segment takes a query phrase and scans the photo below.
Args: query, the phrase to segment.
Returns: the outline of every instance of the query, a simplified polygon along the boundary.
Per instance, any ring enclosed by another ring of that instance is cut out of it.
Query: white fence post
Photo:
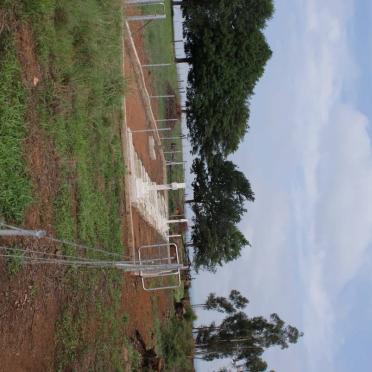
[[[132,16],[128,16],[127,19],[129,21],[135,21],[152,20],[162,20],[166,19],[166,15],[164,14],[160,15],[146,15]]]

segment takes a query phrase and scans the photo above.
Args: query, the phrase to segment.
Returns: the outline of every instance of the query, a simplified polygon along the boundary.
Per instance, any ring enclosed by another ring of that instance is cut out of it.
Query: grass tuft
[[[20,79],[21,74],[20,67],[16,54],[12,37],[9,33],[3,32],[0,36],[0,213],[8,220],[21,221],[26,207],[32,201],[32,187],[29,178],[25,169],[25,161],[23,155],[22,143],[26,135],[25,117],[26,107],[26,94]]]

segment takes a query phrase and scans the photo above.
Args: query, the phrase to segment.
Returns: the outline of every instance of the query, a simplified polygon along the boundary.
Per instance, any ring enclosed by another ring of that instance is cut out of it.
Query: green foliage
[[[237,227],[245,210],[244,203],[255,199],[248,181],[231,161],[226,160],[227,156],[236,151],[248,128],[249,106],[256,84],[264,72],[265,66],[272,53],[263,33],[266,23],[272,16],[274,9],[272,0],[185,0],[181,3],[184,18],[185,60],[190,64],[186,108],[187,123],[193,153],[199,155],[193,163],[192,172],[196,175],[193,183],[194,193],[194,202],[192,206],[194,214],[194,224],[192,234],[192,242],[195,249],[194,262],[196,270],[202,267],[215,272],[217,266],[235,259],[240,255],[241,249],[249,243]]]
[[[24,257],[23,253],[19,252],[16,252],[12,250],[8,250],[10,251],[5,251],[5,254],[9,254],[9,257],[6,257],[6,269],[9,275],[11,276],[15,275],[21,271],[23,267],[24,261]]]
[[[213,1],[185,1],[183,5],[185,46],[186,55],[191,67],[188,78],[189,83],[187,97],[187,121],[194,152],[199,152],[207,158],[218,152],[226,155],[236,150],[247,129],[247,123],[249,116],[249,101],[254,91],[255,85],[264,72],[264,67],[267,61],[271,56],[271,51],[266,41],[262,30],[273,13],[273,7],[272,0],[217,0]]]
[[[223,296],[218,296],[214,293],[210,293],[206,301],[202,306],[204,310],[214,310],[219,312],[223,312],[229,314],[236,313],[238,309],[244,309],[247,305],[249,303],[248,299],[241,295],[239,291],[233,289],[230,293],[229,298],[221,297]]]
[[[192,323],[185,320],[180,320],[175,317],[173,317],[160,327],[158,333],[160,336],[158,343],[160,347],[158,351],[165,361],[165,370],[170,371],[174,370],[193,371],[191,360],[193,354],[194,344],[191,331]]]
[[[14,44],[11,35],[5,31],[0,34],[0,213],[8,220],[21,221],[26,207],[32,199],[32,187],[27,173],[25,167],[22,144],[26,134],[25,118],[26,106],[26,93],[20,79],[20,66],[17,58]]]
[[[192,228],[192,241],[194,248],[194,269],[205,268],[214,272],[217,266],[235,259],[240,255],[241,249],[249,243],[236,226],[240,221],[243,214],[246,210],[244,206],[245,201],[254,201],[254,195],[249,182],[231,161],[223,159],[222,155],[216,155],[208,167],[203,158],[195,158],[192,168],[192,171],[196,176],[193,182],[194,196],[192,207],[194,214],[194,224]]]
[[[259,316],[250,318],[242,311],[229,314],[217,325],[213,322],[206,326],[197,328],[196,341],[196,356],[209,361],[216,359],[231,357],[235,363],[242,361],[246,371],[251,372],[267,371],[267,364],[262,358],[264,351],[273,346],[278,346],[282,349],[288,348],[290,343],[295,344],[303,334],[296,328],[290,325],[286,325],[284,321],[275,313],[271,315],[269,320]]]
[[[26,23],[31,26],[36,47],[36,52],[42,75],[37,89],[32,92],[34,105],[43,132],[54,145],[58,155],[59,188],[54,205],[54,228],[58,237],[80,242],[112,252],[123,254],[121,209],[124,173],[120,134],[122,122],[122,104],[125,85],[122,76],[122,24],[123,9],[121,0],[90,0],[74,2],[67,0],[15,0],[0,3],[14,20]],[[66,271],[64,278],[65,292],[69,294],[56,326],[56,370],[77,369],[87,353],[94,370],[120,370],[124,369],[123,348],[128,348],[128,342],[123,335],[127,323],[120,306],[122,277],[120,273],[108,270],[77,270],[72,268]],[[4,129],[10,139],[10,132],[17,141],[14,152],[16,161],[22,154],[21,142],[24,137],[24,112],[27,92],[22,92],[18,65],[14,48],[8,46],[0,56],[2,73],[0,77],[1,90],[0,95],[1,141]],[[3,177],[11,178],[14,174],[0,172],[0,212],[9,217],[7,204],[3,203]],[[13,206],[12,216],[21,219],[24,207],[14,210],[13,201],[9,205]],[[102,254],[86,252],[86,256],[92,258],[109,258]],[[5,118],[10,118],[15,122],[10,127],[4,126]],[[76,248],[64,248],[68,254],[76,255]],[[19,111],[8,113],[8,105]],[[17,189],[15,193],[21,204],[20,193]],[[12,165],[16,176],[19,172],[17,167]],[[4,146],[0,146],[0,163]],[[14,182],[14,186],[21,187],[22,182]],[[136,353],[131,351],[129,357],[136,357]]]

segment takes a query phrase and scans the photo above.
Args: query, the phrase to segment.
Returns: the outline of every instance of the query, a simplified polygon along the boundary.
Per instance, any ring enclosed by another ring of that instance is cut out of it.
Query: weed
[[[39,294],[40,290],[38,286],[36,285],[32,285],[30,289],[30,294],[32,298],[34,298]]]
[[[8,275],[13,276],[20,272],[22,270],[24,262],[24,257],[22,253],[20,252],[16,253],[12,250],[10,250],[5,252],[11,256],[7,257],[6,258],[6,267],[8,274]]]

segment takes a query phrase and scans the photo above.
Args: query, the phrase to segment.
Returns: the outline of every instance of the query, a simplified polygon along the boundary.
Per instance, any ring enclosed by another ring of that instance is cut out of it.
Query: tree
[[[184,26],[185,50],[186,57],[178,62],[188,62],[191,66],[188,78],[188,86],[186,108],[187,122],[194,153],[198,152],[207,158],[219,152],[226,155],[236,150],[239,143],[248,129],[247,123],[249,116],[249,101],[258,80],[263,74],[265,64],[271,56],[271,51],[266,41],[262,30],[273,13],[273,7],[272,0],[188,0],[181,3],[185,21]]]
[[[240,221],[245,209],[245,201],[254,201],[254,195],[249,182],[241,171],[239,171],[234,163],[225,159],[219,154],[213,157],[208,165],[203,158],[196,158],[193,163],[192,168],[195,178],[193,182],[194,196],[192,207],[194,214],[191,240],[194,247],[194,267],[197,271],[201,268],[213,271],[224,263],[234,260],[240,255],[241,249],[250,244],[236,226]]]
[[[240,291],[233,289],[230,293],[228,298],[222,297],[223,296],[218,296],[214,293],[210,293],[205,303],[204,304],[192,305],[194,307],[201,308],[207,310],[213,310],[224,313],[231,314],[237,312],[238,309],[244,309],[247,305],[249,303],[248,299],[241,295]]]
[[[249,318],[245,313],[240,311],[226,316],[218,326],[213,322],[204,327],[199,327],[196,337],[195,347],[196,347],[195,355],[205,360],[211,360],[230,357],[234,363],[243,362],[247,372],[255,372],[266,371],[267,367],[267,363],[261,358],[265,350],[273,346],[278,346],[282,349],[288,348],[289,344],[297,343],[299,338],[303,336],[303,333],[299,332],[297,328],[286,324],[276,313],[272,314],[269,319],[259,316]]]

